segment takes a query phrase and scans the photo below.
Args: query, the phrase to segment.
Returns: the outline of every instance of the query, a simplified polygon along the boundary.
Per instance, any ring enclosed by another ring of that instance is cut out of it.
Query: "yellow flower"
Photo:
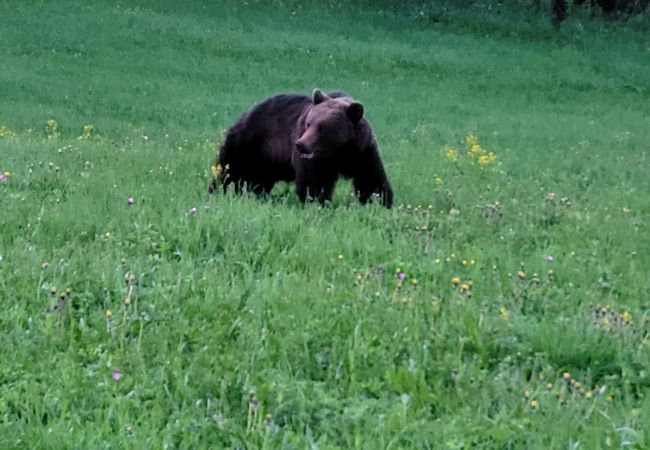
[[[499,313],[502,320],[507,321],[509,320],[509,314],[507,310],[504,306],[500,306],[499,309]]]
[[[56,121],[57,120],[52,119],[49,119],[47,122],[48,127],[53,128],[54,128],[58,125]]]
[[[111,310],[107,310],[105,313],[106,317],[110,319],[113,315],[112,311]]]
[[[437,176],[435,176],[434,179],[434,184],[437,186],[441,185],[443,182],[441,177]],[[429,209],[431,209],[430,207]]]
[[[337,257],[339,261],[343,261],[344,260],[344,256],[343,254],[339,254],[338,257]]]
[[[629,323],[632,317],[631,313],[627,311],[625,311],[621,316],[622,319],[624,323]]]
[[[412,278],[411,281],[411,282],[413,285],[417,285],[418,281],[416,278]]]
[[[94,129],[93,125],[87,124],[83,126],[82,136],[81,134],[80,139],[89,139]]]
[[[473,155],[479,154],[484,152],[484,150],[480,145],[476,144],[472,144],[470,147],[470,154]]]
[[[495,159],[496,161],[496,155],[494,152],[490,152],[486,154],[484,154],[479,156],[477,160],[480,165],[487,165],[491,164]]]
[[[562,378],[563,376],[563,379],[568,381],[571,377],[570,373],[568,372],[564,372]]]
[[[526,277],[526,275],[524,271],[521,270],[517,272],[517,274],[520,279],[525,279]]]
[[[530,408],[534,410],[538,409],[539,405],[537,401],[535,400],[531,400],[530,403]]]
[[[3,174],[4,176],[8,178],[11,177],[12,174],[10,173],[12,172],[6,171]]]
[[[15,135],[15,133],[11,130],[8,128],[4,126],[0,126],[0,137],[14,137]]]
[[[448,160],[452,161],[456,161],[458,158],[458,154],[457,150],[451,147],[448,147],[445,151],[445,155]]]
[[[471,288],[470,284],[466,283],[463,283],[460,287],[460,291],[461,293],[468,292]]]
[[[453,276],[451,280],[452,285],[456,286],[456,285],[460,284],[460,278],[456,276]]]
[[[434,261],[434,264],[440,264],[441,262],[442,261],[438,258],[437,257]]]
[[[218,164],[215,164],[211,167],[213,175],[216,177],[217,176],[219,176],[222,171],[222,169],[221,165],[217,163]]]
[[[478,145],[478,138],[472,133],[470,133],[466,138],[466,142],[470,147],[476,145]]]

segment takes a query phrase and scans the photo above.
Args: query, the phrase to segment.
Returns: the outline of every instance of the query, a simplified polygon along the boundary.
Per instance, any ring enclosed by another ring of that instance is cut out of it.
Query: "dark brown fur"
[[[378,194],[383,204],[388,207],[392,206],[393,194],[385,172],[371,128],[363,116],[363,106],[342,92],[324,94],[317,89],[311,97],[298,94],[282,94],[268,98],[241,116],[229,130],[217,158],[217,163],[221,171],[211,182],[210,192],[215,192],[220,184],[225,190],[231,182],[239,192],[245,186],[256,194],[268,193],[277,181],[296,181],[296,191],[301,202],[313,197],[322,203],[330,201],[336,181],[340,176],[351,178],[361,204],[368,202],[373,194]]]

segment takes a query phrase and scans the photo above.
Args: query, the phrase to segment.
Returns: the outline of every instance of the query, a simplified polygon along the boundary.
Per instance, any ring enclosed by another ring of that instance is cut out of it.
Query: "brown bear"
[[[390,208],[393,201],[393,194],[382,163],[371,127],[364,117],[363,105],[342,92],[331,92],[326,94],[316,89],[311,97],[298,94],[281,94],[266,99],[241,116],[229,130],[213,167],[214,177],[210,185],[210,192],[215,192],[220,184],[225,189],[232,183],[238,193],[244,187],[257,194],[269,193],[277,181],[296,181],[296,191],[300,200],[315,199],[322,203],[331,201],[334,186],[339,176],[352,179],[354,188],[361,203],[367,203],[374,193],[378,195],[383,205]]]

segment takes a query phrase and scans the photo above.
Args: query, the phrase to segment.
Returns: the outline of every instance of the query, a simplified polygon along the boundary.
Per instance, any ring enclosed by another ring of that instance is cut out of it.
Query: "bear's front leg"
[[[356,165],[353,177],[353,186],[358,195],[359,200],[362,204],[366,204],[370,199],[373,194],[378,194],[382,204],[388,208],[391,208],[393,203],[393,192],[389,182],[377,149],[374,145],[363,152],[363,156]]]
[[[317,168],[303,165],[300,169],[296,170],[296,192],[301,202],[313,199],[324,205],[327,202],[331,202],[333,192],[337,177],[335,172],[324,170],[318,170]]]

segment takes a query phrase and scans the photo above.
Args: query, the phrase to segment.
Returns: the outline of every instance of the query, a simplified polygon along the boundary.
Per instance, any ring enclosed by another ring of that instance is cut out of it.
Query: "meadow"
[[[574,15],[555,30],[546,16],[472,7],[412,9],[329,2],[63,1],[0,1],[0,306],[0,449],[281,449],[650,448],[650,232],[649,228],[650,50],[647,14],[620,23]],[[226,130],[238,115],[265,97],[280,92],[310,92],[315,88],[343,90],[364,103],[395,192],[395,208],[357,204],[348,182],[339,182],[332,206],[300,205],[290,185],[279,185],[268,198],[206,194],[214,156]]]

